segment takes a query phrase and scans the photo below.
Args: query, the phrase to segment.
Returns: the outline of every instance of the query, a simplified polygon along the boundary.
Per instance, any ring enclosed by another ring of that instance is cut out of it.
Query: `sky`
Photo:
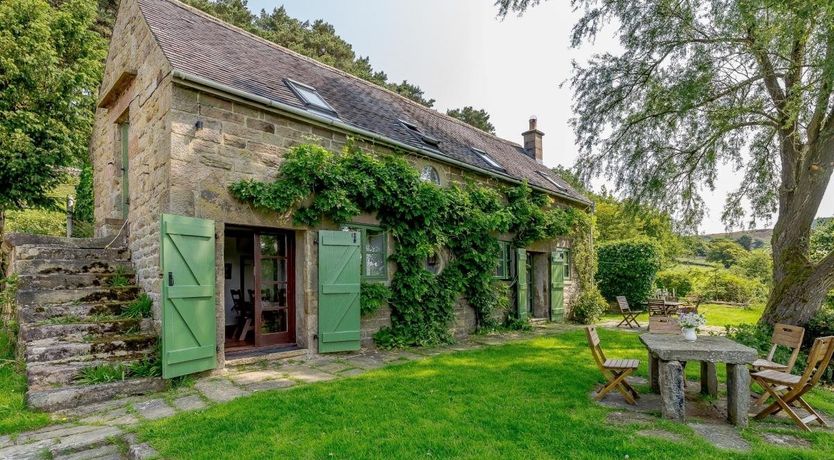
[[[573,166],[578,153],[573,130],[568,123],[571,117],[571,90],[568,83],[572,60],[583,62],[594,53],[620,50],[615,36],[603,36],[579,49],[570,48],[570,30],[580,14],[572,10],[567,0],[546,1],[519,18],[512,14],[502,21],[496,17],[497,9],[491,0],[249,0],[249,7],[256,12],[284,5],[289,15],[302,20],[322,19],[334,25],[337,33],[352,46],[357,55],[369,56],[374,69],[386,71],[390,81],[407,80],[420,86],[428,97],[436,99],[434,108],[441,111],[470,105],[487,110],[498,136],[521,143],[521,132],[527,129],[529,116],[536,115],[540,129],[544,132],[544,163],[549,166]],[[720,218],[726,195],[738,185],[743,174],[728,164],[721,167],[715,191],[703,190],[708,212],[698,230],[702,233],[716,233],[726,231]],[[834,187],[830,183],[818,216],[834,216]],[[605,182],[604,178],[592,183],[596,189]],[[759,224],[758,228],[772,226],[772,222]]]

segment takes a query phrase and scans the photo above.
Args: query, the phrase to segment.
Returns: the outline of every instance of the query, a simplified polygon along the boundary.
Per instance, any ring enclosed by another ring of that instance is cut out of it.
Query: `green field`
[[[765,445],[756,434],[764,425],[755,423],[741,434],[753,445],[753,453],[743,454],[717,450],[684,425],[659,420],[643,425],[618,426],[606,422],[608,410],[592,401],[588,394],[602,379],[592,362],[583,331],[576,330],[558,335],[472,351],[460,352],[384,368],[353,378],[254,394],[228,403],[140,426],[139,436],[153,445],[164,458],[214,459],[264,458],[345,459],[368,458],[485,458],[508,459],[550,458],[594,459],[741,458],[830,458],[834,447],[834,435],[818,431],[797,435],[812,441],[813,449],[799,451]],[[610,356],[642,358],[645,352],[635,333],[601,330],[602,343]],[[636,436],[639,428],[662,428],[682,435],[683,443]],[[825,404],[823,409],[834,408],[834,394],[817,391],[815,402]],[[641,362],[638,374],[646,375],[645,362]]]

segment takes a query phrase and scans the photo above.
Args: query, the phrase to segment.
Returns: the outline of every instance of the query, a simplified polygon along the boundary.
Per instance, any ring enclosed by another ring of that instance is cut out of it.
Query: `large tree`
[[[826,292],[834,286],[834,251],[816,262],[809,257],[809,238],[812,224],[834,169],[834,106],[831,102],[834,85],[834,5],[831,1],[729,0],[678,1],[572,0],[573,5],[585,11],[572,33],[573,47],[594,39],[600,32],[612,30],[618,33],[623,52],[598,54],[586,64],[576,66],[572,81],[575,115],[573,122],[581,153],[578,165],[586,177],[605,173],[624,195],[674,211],[684,224],[696,224],[703,215],[702,189],[714,187],[720,165],[729,164],[743,171],[738,188],[730,194],[722,217],[729,226],[778,213],[772,239],[774,269],[773,284],[762,322],[805,324],[819,308]],[[498,0],[501,15],[523,11],[541,0]]]
[[[3,0],[0,4],[0,235],[3,231],[5,210],[32,207],[50,208],[58,205],[49,193],[64,178],[63,167],[75,164],[86,155],[92,121],[93,108],[105,49],[100,36],[94,31],[97,15],[96,4],[83,0],[67,0],[54,7],[44,0]]]

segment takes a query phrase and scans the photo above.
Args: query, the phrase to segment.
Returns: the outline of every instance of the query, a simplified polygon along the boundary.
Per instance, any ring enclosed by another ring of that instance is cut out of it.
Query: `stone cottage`
[[[553,197],[559,205],[590,209],[591,203],[543,165],[542,133],[532,118],[521,145],[493,136],[365,81],[295,53],[232,26],[174,0],[122,0],[113,34],[101,89],[92,142],[97,237],[121,235],[125,239],[138,286],[154,299],[153,320],[163,337],[163,363],[166,377],[224,366],[225,361],[285,352],[291,348],[317,352],[355,349],[371,342],[373,333],[391,321],[385,308],[370,318],[359,318],[357,311],[324,300],[328,293],[358,288],[359,279],[386,282],[394,269],[387,261],[393,242],[371,215],[363,215],[348,227],[298,228],[289,217],[256,210],[230,196],[228,185],[243,179],[272,180],[283,154],[294,145],[314,142],[337,152],[350,136],[370,151],[402,155],[421,172],[421,178],[443,186],[471,179],[486,184],[527,183]],[[519,251],[502,242],[503,255],[495,275],[512,280],[530,295],[516,296],[519,310],[535,318],[560,320],[573,295],[568,241],[541,241]],[[456,313],[455,333],[464,334],[474,329],[474,313],[462,302]],[[355,257],[343,263],[336,255],[343,246],[355,246]],[[442,270],[443,258],[427,260],[426,270]],[[356,265],[357,279],[346,279],[343,265]]]

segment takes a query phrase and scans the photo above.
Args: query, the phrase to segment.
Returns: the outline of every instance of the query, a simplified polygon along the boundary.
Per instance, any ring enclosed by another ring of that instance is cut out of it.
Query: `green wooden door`
[[[527,262],[527,257],[526,250],[522,248],[516,248],[516,274],[517,304],[517,315],[519,319],[526,319],[528,315],[528,298],[529,294],[528,289]]]
[[[162,295],[162,355],[163,377],[170,378],[211,369],[216,366],[215,251],[214,221],[164,214],[162,218],[162,228],[161,257],[163,274]]]
[[[361,253],[360,248],[361,240],[359,232],[329,231],[319,231],[318,259],[319,297],[318,307],[319,311],[319,353],[356,350],[360,349],[360,271]]]
[[[550,285],[551,297],[550,301],[551,313],[551,321],[562,321],[564,318],[564,285],[565,263],[565,252],[561,250],[551,252],[551,265],[550,269],[551,281]]]

